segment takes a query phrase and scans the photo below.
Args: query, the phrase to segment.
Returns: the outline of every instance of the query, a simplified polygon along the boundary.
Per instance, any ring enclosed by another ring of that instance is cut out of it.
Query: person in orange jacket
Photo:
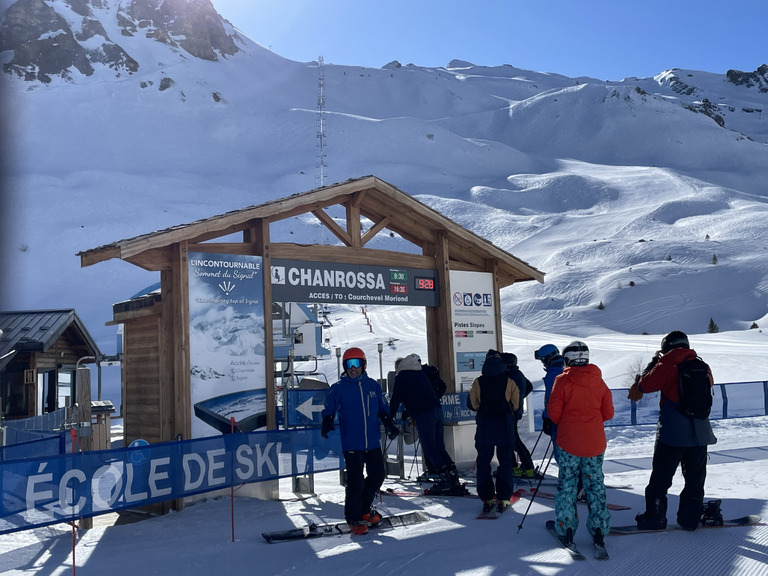
[[[547,407],[549,417],[557,427],[556,450],[559,470],[558,487],[555,502],[557,532],[564,544],[571,544],[578,525],[577,500],[579,474],[581,474],[588,507],[587,529],[592,536],[595,546],[604,547],[604,535],[610,531],[610,513],[607,508],[602,464],[607,443],[604,426],[604,422],[613,418],[614,410],[611,393],[603,380],[600,369],[595,365],[589,363],[589,351],[585,342],[573,341],[562,351],[566,369],[555,379]]]

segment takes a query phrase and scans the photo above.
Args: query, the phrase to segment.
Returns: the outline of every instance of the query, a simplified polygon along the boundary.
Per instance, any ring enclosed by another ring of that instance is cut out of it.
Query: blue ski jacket
[[[381,387],[377,381],[371,378],[365,372],[359,377],[354,379],[345,375],[336,383],[332,385],[327,397],[322,416],[334,416],[338,411],[339,417],[339,431],[343,451],[369,450],[381,447],[380,415],[389,415],[389,406],[383,395]]]

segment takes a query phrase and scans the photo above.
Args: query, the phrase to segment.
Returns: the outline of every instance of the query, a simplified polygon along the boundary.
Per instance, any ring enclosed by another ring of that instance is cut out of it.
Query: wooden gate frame
[[[455,391],[455,372],[451,354],[438,354],[438,350],[453,350],[450,270],[492,272],[495,301],[499,302],[499,289],[520,281],[543,280],[543,273],[468,230],[388,183],[373,176],[367,176],[258,205],[101,246],[78,253],[82,268],[117,257],[149,271],[159,271],[161,280],[160,347],[161,381],[172,383],[162,396],[173,400],[166,405],[171,413],[162,415],[168,419],[169,440],[175,437],[189,438],[191,433],[188,280],[188,253],[195,252],[262,256],[264,270],[270,270],[271,258],[338,263],[421,268],[438,270],[440,306],[427,308],[426,317],[427,346],[429,359],[437,359],[438,368],[449,386],[449,392]],[[341,245],[273,243],[270,236],[270,224],[310,213],[340,241]],[[420,254],[366,248],[366,244],[386,229],[422,249]],[[268,429],[274,429],[276,400],[273,386],[267,386]],[[264,311],[272,309],[271,275],[264,273]],[[265,357],[273,357],[272,325],[265,322]],[[326,211],[337,204],[345,209],[345,227]],[[500,311],[496,313],[497,348],[502,349]],[[267,361],[266,382],[274,381],[274,363]],[[241,242],[216,241],[236,233],[241,234]],[[366,231],[361,218],[373,223]]]

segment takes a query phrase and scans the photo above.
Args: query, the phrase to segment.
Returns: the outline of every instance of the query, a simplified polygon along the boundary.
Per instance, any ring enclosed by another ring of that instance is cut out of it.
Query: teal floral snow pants
[[[606,504],[606,492],[602,468],[603,464],[604,454],[592,457],[580,457],[572,455],[556,446],[557,459],[559,470],[558,487],[555,499],[556,519],[557,530],[559,535],[565,535],[569,527],[575,535],[579,523],[577,507],[577,497],[579,473],[581,474],[588,507],[587,528],[592,537],[599,528],[604,536],[610,532],[611,517]]]

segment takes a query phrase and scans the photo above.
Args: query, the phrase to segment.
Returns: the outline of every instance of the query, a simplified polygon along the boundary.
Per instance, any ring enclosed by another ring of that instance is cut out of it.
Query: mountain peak
[[[126,4],[118,3],[116,8],[110,5],[110,0],[69,0],[66,5],[62,2],[47,3],[42,0],[18,0],[9,6],[0,27],[0,51],[13,51],[13,58],[4,64],[4,72],[14,74],[28,81],[50,82],[55,75],[69,81],[75,71],[85,76],[92,76],[99,65],[107,67],[118,77],[139,71],[139,62],[121,44],[119,39],[110,37],[107,30],[126,38],[142,35],[167,45],[173,49],[180,49],[197,58],[212,61],[239,52],[234,39],[239,38],[232,27],[231,34],[209,0],[132,0]]]

